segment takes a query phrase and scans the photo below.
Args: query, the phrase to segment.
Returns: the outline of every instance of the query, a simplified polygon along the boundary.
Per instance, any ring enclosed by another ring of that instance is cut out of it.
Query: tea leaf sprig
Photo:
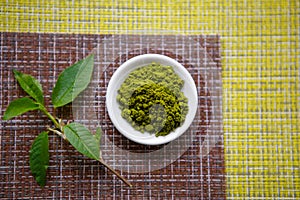
[[[133,186],[129,182],[107,164],[104,161],[101,156],[100,147],[101,129],[97,128],[96,134],[92,134],[89,129],[82,124],[74,122],[65,124],[63,119],[57,119],[47,109],[44,102],[44,96],[42,86],[37,79],[29,75],[13,69],[14,76],[23,90],[30,96],[28,97],[23,97],[12,101],[8,106],[3,116],[3,120],[9,120],[15,117],[23,114],[29,111],[38,110],[42,111],[53,123],[54,127],[50,127],[46,130],[40,133],[34,140],[30,150],[30,169],[35,179],[39,185],[43,187],[46,184],[47,170],[49,163],[49,143],[48,136],[49,132],[53,132],[69,142],[77,151],[90,158],[98,161],[129,186]],[[51,98],[54,109],[64,106],[74,101],[75,98],[87,87],[91,80],[94,66],[94,55],[90,55],[65,69],[59,76],[53,90]]]

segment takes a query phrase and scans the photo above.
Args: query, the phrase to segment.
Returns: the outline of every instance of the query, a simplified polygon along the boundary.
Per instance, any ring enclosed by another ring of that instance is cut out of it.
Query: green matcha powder
[[[120,106],[122,117],[128,121],[135,129],[143,133],[146,131],[157,136],[164,136],[175,130],[178,127],[184,122],[188,109],[188,100],[181,90],[185,82],[176,74],[171,66],[166,66],[156,63],[152,63],[152,64],[138,68],[129,74],[129,75],[118,90],[117,100]]]

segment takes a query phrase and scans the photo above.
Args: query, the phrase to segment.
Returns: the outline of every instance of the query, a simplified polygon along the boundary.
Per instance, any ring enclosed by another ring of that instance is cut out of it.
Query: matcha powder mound
[[[164,136],[173,131],[182,124],[185,120],[186,115],[188,111],[188,100],[181,90],[185,82],[176,74],[171,66],[166,66],[156,63],[152,63],[152,64],[138,68],[129,74],[129,75],[118,90],[117,100],[120,106],[122,117],[128,121],[135,129],[143,133],[146,131],[157,136]]]

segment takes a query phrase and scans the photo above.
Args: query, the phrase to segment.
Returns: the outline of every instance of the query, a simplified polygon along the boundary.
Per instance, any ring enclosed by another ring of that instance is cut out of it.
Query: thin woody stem
[[[61,132],[57,130],[49,128],[48,129],[48,130],[53,132],[60,136],[65,140],[67,140],[66,136]]]
[[[43,105],[40,105],[40,109],[43,113],[44,111],[44,113],[54,124],[56,128],[61,129],[61,127],[59,123],[57,121],[54,116],[51,115]]]
[[[99,162],[102,164],[114,174],[119,178],[126,184],[130,187],[132,187],[132,184],[131,184],[123,177],[117,172],[113,169],[106,163],[105,164],[104,160],[100,159]]]

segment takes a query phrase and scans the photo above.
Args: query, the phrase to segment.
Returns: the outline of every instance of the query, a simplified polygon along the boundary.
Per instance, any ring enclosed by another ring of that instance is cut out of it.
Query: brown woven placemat
[[[9,121],[2,121],[2,115],[9,102],[18,97],[26,95],[20,88],[13,77],[12,69],[17,69],[23,72],[28,73],[38,78],[42,83],[48,105],[52,88],[60,72],[68,66],[87,55],[99,44],[111,37],[110,35],[85,35],[51,34],[13,33],[1,33],[1,126],[0,161],[1,186],[0,198],[5,199],[25,199],[29,198],[52,199],[105,199],[126,199],[147,199],[151,197],[155,199],[225,199],[225,176],[224,155],[222,137],[209,154],[202,157],[198,157],[200,140],[195,140],[190,147],[178,160],[162,169],[145,173],[122,173],[134,186],[130,189],[95,161],[86,158],[78,153],[67,143],[55,135],[50,134],[50,162],[47,185],[43,189],[37,185],[30,173],[28,152],[34,137],[52,123],[39,112],[30,112],[22,116]],[[196,82],[199,94],[199,106],[203,105],[200,115],[199,130],[200,136],[206,134],[206,124],[209,119],[209,101],[205,100],[209,94],[200,89],[206,86],[195,67],[191,64],[192,57],[183,56],[181,50],[176,50],[172,44],[172,36],[151,36],[152,39],[157,37],[159,41],[168,41],[156,49],[147,48],[147,46],[137,51],[139,47],[138,42],[136,49],[125,49],[126,55],[115,55],[115,58],[108,63],[107,74],[99,82],[100,92],[105,88],[113,71],[123,62],[130,57],[144,53],[162,53],[174,57],[187,67]],[[195,40],[212,58],[218,68],[221,66],[219,49],[220,45],[218,36],[195,36]],[[160,147],[152,147],[134,144],[121,136],[115,130],[111,132],[113,124],[104,127],[105,133],[111,136],[119,147],[141,152],[152,151]],[[100,108],[97,112],[100,120],[102,115],[108,114]],[[66,108],[64,112],[70,110]],[[177,36],[181,38],[186,36]]]

